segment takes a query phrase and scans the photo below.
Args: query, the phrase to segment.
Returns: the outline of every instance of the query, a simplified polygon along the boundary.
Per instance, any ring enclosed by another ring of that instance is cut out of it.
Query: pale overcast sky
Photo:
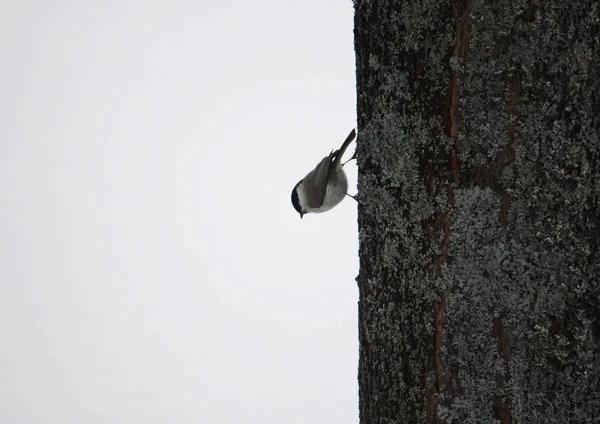
[[[357,423],[357,252],[356,203],[349,197],[327,214],[299,217],[290,203],[291,188],[327,154],[339,146],[355,123],[355,74],[353,40],[353,3],[349,0],[125,1],[8,0],[0,13],[0,374],[0,424],[202,423],[339,424]],[[347,165],[351,192],[356,192],[356,166]]]

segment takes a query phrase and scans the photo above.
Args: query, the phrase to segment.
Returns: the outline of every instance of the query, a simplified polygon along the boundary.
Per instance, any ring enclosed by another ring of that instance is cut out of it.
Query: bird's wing
[[[332,161],[335,157],[335,153],[333,151],[331,154],[323,158],[313,171],[310,172],[304,179],[304,183],[307,188],[308,205],[312,208],[317,208],[321,206],[325,196],[328,174]]]

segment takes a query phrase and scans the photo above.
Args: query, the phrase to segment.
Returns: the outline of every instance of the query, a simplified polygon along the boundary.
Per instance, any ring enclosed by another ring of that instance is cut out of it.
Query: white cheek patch
[[[300,184],[297,188],[298,200],[303,213],[304,212],[311,210],[308,206],[308,202],[306,194],[304,189],[304,185]]]

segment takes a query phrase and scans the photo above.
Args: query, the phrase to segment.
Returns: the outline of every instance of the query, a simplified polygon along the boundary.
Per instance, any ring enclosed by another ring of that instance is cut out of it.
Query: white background
[[[299,217],[290,204],[290,189],[328,153],[339,146],[355,124],[355,75],[353,41],[353,6],[350,0],[265,1],[14,1],[3,2],[0,26],[0,423],[39,423],[82,424],[131,423],[345,423],[357,423],[357,254],[356,203],[349,197],[327,214]],[[353,162],[348,168],[351,194],[355,192],[356,169]]]

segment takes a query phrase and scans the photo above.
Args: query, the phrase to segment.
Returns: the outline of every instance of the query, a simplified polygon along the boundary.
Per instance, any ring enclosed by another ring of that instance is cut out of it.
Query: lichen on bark
[[[360,361],[359,365],[360,415],[361,423],[460,422],[592,422],[600,409],[600,35],[600,6],[593,0],[559,1],[509,0],[399,1],[355,0],[355,41],[357,61],[360,271],[359,278]]]

